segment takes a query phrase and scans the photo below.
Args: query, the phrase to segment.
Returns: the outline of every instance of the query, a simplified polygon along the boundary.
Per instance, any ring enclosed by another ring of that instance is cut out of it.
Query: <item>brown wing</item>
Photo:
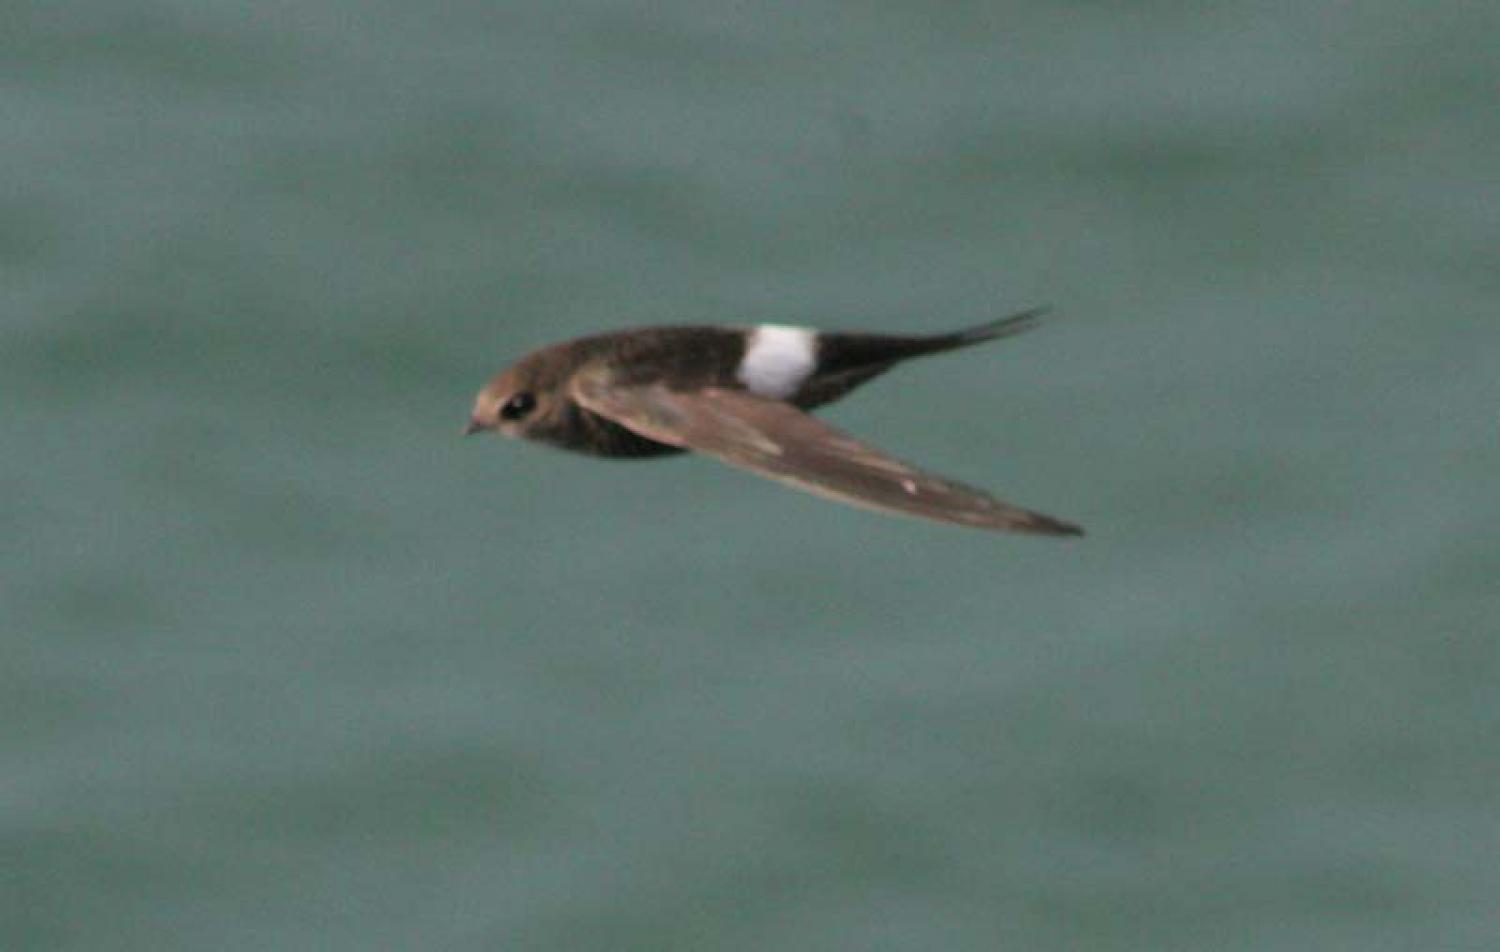
[[[1081,535],[1079,527],[1001,502],[981,490],[920,471],[854,439],[789,404],[736,390],[714,388],[676,392],[660,385],[612,386],[605,374],[581,374],[573,385],[574,398],[588,410],[606,417],[649,439],[703,453],[789,485],[852,505],[974,527],[1059,535]]]

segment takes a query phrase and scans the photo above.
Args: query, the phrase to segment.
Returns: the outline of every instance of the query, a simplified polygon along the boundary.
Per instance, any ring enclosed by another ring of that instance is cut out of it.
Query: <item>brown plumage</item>
[[[478,393],[466,432],[495,431],[585,453],[616,458],[643,458],[693,450],[801,489],[853,505],[973,527],[1059,535],[1081,535],[1077,526],[1002,502],[981,490],[924,472],[858,441],[804,412],[837,399],[903,360],[1012,335],[1035,325],[1042,312],[1035,310],[952,334],[921,336],[827,333],[774,326],[744,328],[703,326],[644,328],[580,338],[532,353],[493,379]]]

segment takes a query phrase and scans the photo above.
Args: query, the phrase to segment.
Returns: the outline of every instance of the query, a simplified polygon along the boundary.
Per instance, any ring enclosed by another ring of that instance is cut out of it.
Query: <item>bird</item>
[[[1049,309],[1038,307],[951,333],[906,335],[825,331],[786,325],[671,325],[633,328],[577,338],[534,351],[492,378],[477,394],[464,434],[497,433],[598,457],[645,460],[693,451],[820,496],[863,508],[986,530],[1005,530],[1054,536],[1082,536],[1078,525],[1006,503],[977,488],[924,471],[857,440],[807,412],[841,398],[904,361],[1009,337],[1035,327]]]

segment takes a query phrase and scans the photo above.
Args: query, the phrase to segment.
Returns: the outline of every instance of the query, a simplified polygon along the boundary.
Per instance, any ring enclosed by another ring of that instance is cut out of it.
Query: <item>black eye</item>
[[[521,392],[512,396],[500,409],[500,415],[502,419],[510,421],[519,420],[531,412],[535,406],[535,399],[531,393]]]

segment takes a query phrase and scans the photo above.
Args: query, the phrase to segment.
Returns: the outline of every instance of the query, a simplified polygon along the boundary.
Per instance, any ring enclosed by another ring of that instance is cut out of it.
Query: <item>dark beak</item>
[[[464,436],[470,436],[483,431],[487,428],[483,423],[478,420],[471,420],[465,426],[462,432]]]

